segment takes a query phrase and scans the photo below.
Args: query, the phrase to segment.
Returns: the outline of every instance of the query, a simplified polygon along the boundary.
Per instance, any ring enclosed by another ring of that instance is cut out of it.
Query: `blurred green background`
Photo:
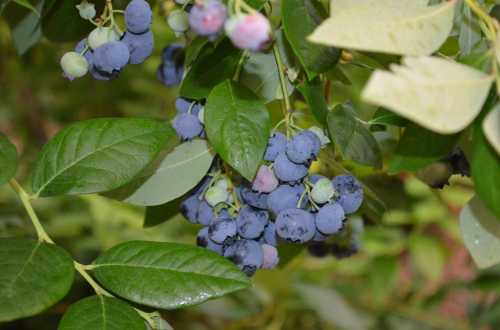
[[[386,205],[388,210],[381,219],[366,219],[361,235],[360,253],[352,257],[340,260],[333,257],[317,258],[300,249],[287,250],[290,256],[297,255],[278,270],[257,272],[252,289],[194,307],[162,313],[175,329],[201,330],[208,329],[342,329],[346,330],[369,329],[407,330],[414,329],[500,329],[500,268],[478,271],[461,241],[457,218],[460,209],[472,196],[471,182],[466,178],[453,176],[450,185],[441,190],[432,190],[414,176],[389,176],[353,168]],[[155,77],[161,48],[174,40],[165,23],[155,24],[156,54],[143,65],[127,67],[119,79],[111,82],[101,82],[86,78],[69,82],[63,78],[58,63],[62,54],[73,46],[42,42],[21,58],[17,55],[11,41],[7,24],[0,20],[0,128],[17,146],[21,159],[18,180],[28,186],[30,167],[42,145],[63,126],[87,118],[111,116],[143,116],[167,119],[172,116],[176,90],[164,88]],[[178,215],[158,226],[143,229],[144,210],[99,196],[65,197],[38,200],[33,203],[49,234],[83,264],[90,262],[102,251],[124,241],[136,239],[179,242],[194,244],[197,227],[186,222]],[[56,329],[58,321],[69,305],[92,292],[89,286],[79,277],[71,292],[63,301],[40,316],[1,325],[1,330],[35,330]],[[34,231],[18,200],[7,185],[0,189],[0,237],[34,236]],[[328,167],[328,157],[319,164]]]

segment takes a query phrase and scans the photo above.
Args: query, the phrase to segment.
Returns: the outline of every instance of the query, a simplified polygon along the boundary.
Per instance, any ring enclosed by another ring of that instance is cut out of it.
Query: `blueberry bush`
[[[500,327],[500,145],[500,6],[492,0],[115,0],[0,0],[0,147],[0,328],[13,329],[285,329],[492,329]],[[57,314],[56,321],[43,319],[47,312]],[[459,309],[449,305],[461,300]]]

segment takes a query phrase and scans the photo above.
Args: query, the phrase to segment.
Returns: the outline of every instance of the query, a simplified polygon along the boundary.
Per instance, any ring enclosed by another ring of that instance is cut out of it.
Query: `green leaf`
[[[481,40],[481,29],[478,21],[472,13],[472,11],[469,6],[462,2],[462,12],[460,16],[459,23],[460,28],[458,41],[460,47],[461,55],[469,55],[473,49],[476,44]]]
[[[17,169],[18,161],[17,156],[17,152],[16,148],[4,135],[0,133],[0,185],[2,185],[9,181],[13,177],[15,176]]]
[[[0,275],[0,323],[38,314],[59,301],[67,294],[73,282],[74,276],[73,260],[66,251],[56,245],[44,243],[35,240],[3,238],[0,242],[0,264],[2,269]]]
[[[340,56],[340,50],[330,47],[321,46],[310,43],[306,40],[307,36],[313,32],[326,16],[326,14],[321,6],[318,2],[310,0],[284,0],[282,3],[282,21],[287,39],[290,43],[295,53],[303,65],[309,79],[313,79],[318,73],[322,73],[328,70],[336,64]]]
[[[131,241],[116,246],[103,254],[94,262],[92,271],[100,283],[107,289],[120,296],[136,303],[163,309],[173,309],[193,305],[246,288],[250,285],[249,279],[230,261],[211,251],[197,247],[181,244],[138,241]]]
[[[311,81],[306,81],[301,84],[297,88],[302,95],[309,106],[314,116],[318,122],[324,125],[327,123],[328,105],[324,95],[324,88],[321,79],[317,78]]]
[[[150,206],[146,208],[144,219],[143,227],[146,228],[155,226],[160,224],[172,218],[178,214],[180,209],[183,198],[178,198],[162,205],[154,206]]]
[[[488,104],[485,110],[477,120],[474,125],[474,129],[472,141],[471,172],[475,187],[475,191],[484,204],[498,217],[500,217],[500,168],[500,156],[488,142],[482,128],[482,123],[485,116],[493,110],[494,102],[490,109]]]
[[[140,178],[126,187],[128,191],[123,201],[136,205],[149,206],[160,205],[175,199],[183,195],[195,186],[207,173],[211,165],[215,155],[206,140],[197,139],[192,141],[183,143],[177,147],[164,158],[156,168],[153,174],[145,178]]]
[[[76,5],[80,4],[81,0],[45,0],[45,1],[42,11],[42,30],[45,37],[51,41],[56,42],[61,42],[76,41],[85,37],[95,27],[87,20],[82,19],[79,15],[79,11],[76,9]],[[99,14],[105,5],[103,0],[91,1],[96,5],[96,9]]]
[[[482,268],[486,268],[500,263],[500,255],[498,252],[500,249],[500,218],[495,216],[481,201],[476,195],[462,210],[460,214],[460,227],[462,234],[464,243],[478,267]]]
[[[448,155],[452,150],[456,144],[459,138],[458,134],[450,135],[441,135],[425,129],[417,125],[411,124],[406,128],[397,148],[389,164],[389,172],[412,171],[416,171]]]
[[[6,18],[11,28],[12,39],[17,52],[19,55],[23,55],[41,39],[42,35],[40,24],[40,16],[36,11],[26,10],[25,7],[13,8],[10,6],[5,15]],[[35,9],[40,11],[45,0],[41,0],[37,4]],[[15,18],[19,15],[19,20]],[[19,11],[16,9],[22,9]]]
[[[434,281],[439,279],[443,273],[446,261],[446,252],[444,248],[437,238],[428,237],[423,235],[414,234],[410,236],[409,247],[413,263],[418,271],[430,280]]]
[[[488,95],[493,77],[484,73],[462,64],[436,57],[405,57],[402,65],[391,65],[392,72],[377,70],[373,73],[362,93],[362,99],[371,104],[384,107],[428,129],[438,133],[447,134],[457,133],[469,125],[479,113]]]
[[[330,137],[336,144],[339,148],[344,158],[365,165],[376,167],[381,167],[382,163],[381,152],[379,147],[375,139],[371,133],[354,115],[352,110],[345,105],[338,105],[327,115],[328,129]]]
[[[146,324],[136,311],[126,303],[117,299],[100,295],[88,297],[81,300],[70,306],[64,315],[58,327],[58,330],[120,330],[124,329],[131,330],[147,330]]]
[[[263,102],[247,88],[227,80],[213,89],[208,98],[205,108],[205,122],[207,134],[210,142],[220,156],[246,179],[252,180],[262,159],[270,133],[270,121],[269,114]]]
[[[191,65],[196,59],[200,53],[209,41],[208,38],[199,36],[194,39],[193,40],[185,50],[185,59],[184,64],[187,66],[191,66]]]
[[[251,90],[260,97],[264,99],[268,102],[278,99],[283,99],[280,83],[278,70],[274,56],[272,54],[258,53],[252,53],[246,61],[240,76],[239,82]],[[288,93],[290,96],[293,92],[294,87],[291,83],[287,81]]]
[[[115,189],[129,182],[141,172],[156,156],[168,141],[175,138],[175,132],[169,125],[152,119],[132,118],[101,118],[81,122],[72,125],[59,132],[42,150],[35,167],[32,182],[32,188],[37,196],[49,196],[65,194],[76,194],[100,192]]]
[[[485,136],[490,144],[496,151],[499,156],[500,154],[500,103],[497,103],[493,110],[491,110],[485,118],[483,122],[482,126]]]
[[[235,72],[242,52],[234,47],[229,39],[224,39],[215,49],[211,43],[206,44],[198,57],[184,78],[179,91],[181,97],[193,99],[202,99],[207,97],[215,86],[227,79],[232,78]]]
[[[39,17],[40,17],[40,14],[38,10],[27,0],[13,0],[13,2],[19,5],[28,9],[33,12]]]
[[[428,0],[361,0],[357,1],[343,0],[332,0],[330,12],[331,16],[314,31],[309,40],[316,43],[343,48],[349,48],[358,50],[415,56],[422,55],[428,55],[437,51],[447,38],[453,26],[454,12],[456,1],[449,1],[433,6],[427,6]]]
[[[378,124],[381,125],[390,125],[402,127],[405,127],[407,123],[407,120],[396,114],[382,108],[379,108],[371,119],[370,118],[369,124],[374,125]]]

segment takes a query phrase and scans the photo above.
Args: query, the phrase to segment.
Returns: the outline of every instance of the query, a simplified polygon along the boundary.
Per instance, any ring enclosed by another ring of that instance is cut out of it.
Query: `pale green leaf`
[[[357,1],[341,0],[331,0],[330,18],[320,25],[309,37],[311,42],[342,48],[406,55],[428,55],[436,51],[446,40],[453,26],[454,11],[457,0],[448,1],[434,6],[427,6],[427,1],[403,0],[361,0]]]
[[[486,268],[500,263],[500,220],[491,213],[484,205],[478,197],[474,197],[462,210],[460,214],[460,225],[463,238],[465,244],[476,264],[481,268]]]
[[[206,174],[210,167],[214,158],[214,154],[206,141],[199,139],[184,143],[178,146],[163,159],[152,175],[131,184],[131,191],[124,201],[132,204],[144,206],[152,206],[166,203],[183,195],[196,185]]]
[[[500,156],[500,103],[498,103],[492,111],[488,114],[484,120],[482,125],[484,133],[488,141]]]
[[[377,70],[371,77],[362,93],[362,98],[365,102],[384,107],[430,130],[444,134],[451,134],[461,131],[470,124],[479,113],[487,97],[493,78],[479,71],[458,63],[435,57],[405,57],[402,65],[391,65],[392,72]]]

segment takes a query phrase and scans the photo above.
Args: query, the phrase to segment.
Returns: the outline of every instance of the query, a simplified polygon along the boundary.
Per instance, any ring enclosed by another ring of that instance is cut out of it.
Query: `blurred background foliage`
[[[257,272],[252,289],[194,307],[163,313],[175,329],[201,330],[208,329],[319,329],[378,329],[382,330],[441,329],[500,329],[500,267],[479,272],[461,242],[457,217],[461,208],[473,195],[470,179],[453,175],[443,190],[432,190],[418,178],[410,175],[393,176],[348,164],[341,164],[360,176],[376,198],[372,218],[351,219],[351,223],[364,223],[360,236],[359,254],[340,260],[332,256],[318,258],[299,248],[285,248],[282,252],[282,265],[278,270]],[[29,169],[42,145],[63,126],[87,118],[113,116],[142,116],[167,119],[172,117],[176,90],[166,88],[155,78],[162,47],[176,39],[158,16],[153,27],[156,39],[156,54],[143,65],[128,67],[118,79],[111,82],[99,82],[87,77],[70,83],[63,78],[58,63],[61,56],[72,44],[55,45],[44,41],[20,57],[16,54],[6,22],[0,19],[0,129],[17,145],[22,165],[18,176],[21,182],[27,183]],[[160,225],[144,228],[144,210],[95,195],[78,197],[62,197],[37,200],[35,206],[50,235],[80,262],[91,262],[101,251],[127,240],[155,240],[194,244],[197,227],[185,222],[178,213]],[[34,236],[34,231],[15,195],[6,186],[0,189],[0,237],[21,236]],[[58,322],[68,305],[93,292],[81,279],[65,300],[42,315],[0,326],[1,330],[56,329]],[[343,68],[353,83],[345,85],[339,72],[331,72],[334,83],[332,102],[349,99],[362,110],[374,112],[359,102],[360,85],[368,76],[368,70],[347,65]],[[332,162],[333,154],[325,153],[314,168],[322,172],[336,172]],[[383,152],[393,149],[396,143],[381,132],[378,137]],[[305,111],[305,123],[308,117],[304,104],[297,102],[296,107]],[[376,203],[384,204],[387,209],[383,216]],[[171,215],[159,214],[154,216],[162,221]],[[271,111],[277,105],[270,104]]]

